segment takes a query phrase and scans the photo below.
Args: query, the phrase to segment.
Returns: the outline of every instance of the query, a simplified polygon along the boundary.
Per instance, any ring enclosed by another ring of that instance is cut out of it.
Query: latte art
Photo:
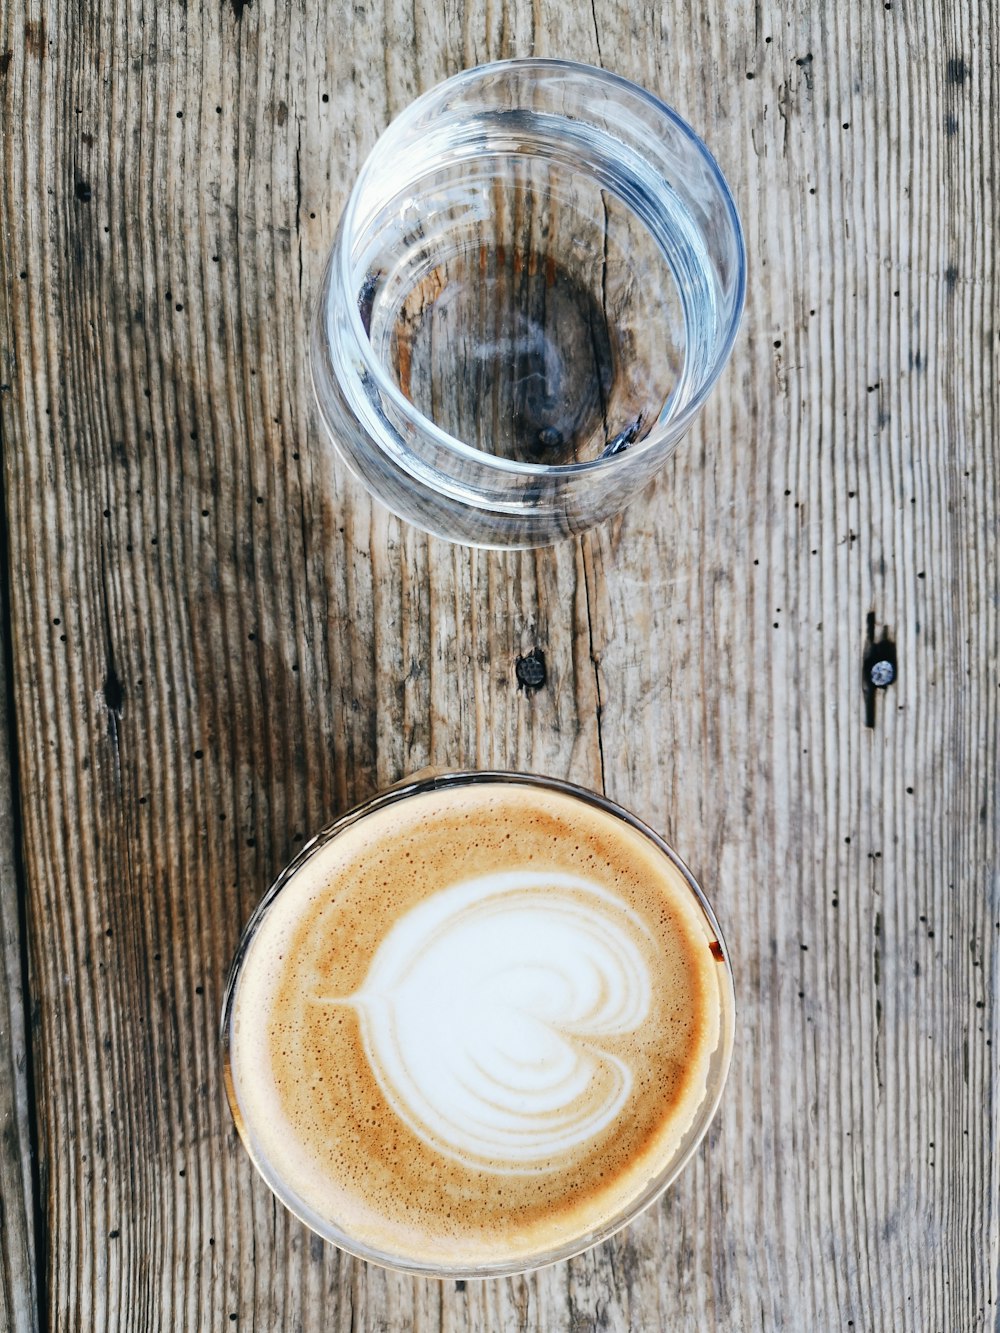
[[[627,1062],[602,1046],[602,1038],[631,1034],[649,1013],[650,972],[633,939],[637,934],[656,946],[640,917],[606,891],[575,875],[521,871],[485,876],[434,894],[397,922],[378,949],[362,989],[348,1001],[359,1009],[365,1052],[382,1091],[402,1121],[443,1154],[478,1169],[500,1173],[558,1169],[562,1154],[610,1125],[625,1104],[634,1078]]]
[[[516,1270],[611,1229],[663,1180],[703,1121],[732,1033],[728,975],[714,931],[683,872],[657,843],[613,812],[573,791],[492,777],[487,781],[449,783],[381,802],[324,838],[289,872],[252,930],[230,998],[228,1079],[237,1125],[273,1189],[318,1231],[363,1255],[419,1271],[461,1274]]]

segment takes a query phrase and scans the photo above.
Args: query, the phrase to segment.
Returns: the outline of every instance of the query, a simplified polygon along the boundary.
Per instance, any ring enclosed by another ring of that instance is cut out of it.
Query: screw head
[[[870,669],[870,678],[873,685],[882,689],[892,683],[895,677],[895,669],[889,661],[883,660],[873,663]]]
[[[544,654],[541,650],[536,648],[524,656],[520,656],[516,659],[515,668],[516,677],[520,685],[533,689],[539,688],[545,684],[547,675]]]

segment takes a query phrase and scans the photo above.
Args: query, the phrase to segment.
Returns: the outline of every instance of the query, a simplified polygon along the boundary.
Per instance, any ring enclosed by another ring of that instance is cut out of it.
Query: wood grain
[[[35,1224],[36,1183],[33,1178],[32,1141],[33,1089],[30,1066],[30,1047],[26,1039],[25,935],[21,912],[23,902],[15,812],[18,796],[11,768],[13,731],[7,687],[9,651],[6,623],[0,631],[0,1327],[13,1333],[26,1333],[39,1327],[36,1282]]]
[[[57,1328],[626,1329],[994,1329],[1000,1255],[997,1068],[1000,899],[998,872],[997,288],[998,14],[976,6],[661,6],[594,0],[591,27],[570,4],[240,4],[201,6],[1,0],[0,387],[14,675],[42,1188],[44,1325]],[[457,1287],[407,1279],[347,1260],[276,1207],[236,1143],[220,1087],[216,1029],[225,971],[243,921],[273,875],[308,835],[350,804],[423,764],[511,765],[599,785],[663,829],[701,877],[729,934],[742,1008],[738,1053],[723,1110],[702,1153],[662,1204],[594,1253],[522,1279]],[[373,506],[329,459],[314,424],[305,358],[307,308],[350,180],[383,124],[424,87],[476,60],[534,52],[601,62],[660,93],[708,137],[741,202],[751,258],[749,306],[737,353],[703,419],[650,495],[601,531],[548,552],[489,556],[429,540]],[[861,683],[870,615],[896,646],[898,674],[866,728]],[[535,646],[546,653],[545,687],[518,689],[514,660]]]

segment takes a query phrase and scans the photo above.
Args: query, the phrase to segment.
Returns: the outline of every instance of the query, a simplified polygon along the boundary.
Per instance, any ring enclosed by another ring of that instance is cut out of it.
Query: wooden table
[[[0,752],[2,878],[0,1328],[22,1329],[967,1330],[1000,1328],[998,729],[998,444],[1000,24],[996,7],[893,0],[834,5],[627,0],[398,3],[0,0],[2,143],[0,339],[6,744]],[[703,881],[728,932],[742,1005],[736,1058],[722,1112],[695,1163],[659,1205],[598,1251],[520,1280],[440,1285],[365,1267],[317,1241],[271,1200],[235,1138],[221,1088],[217,1028],[224,975],[244,919],[303,838],[358,800],[426,763],[535,769],[600,787],[662,828]],[[532,52],[602,63],[660,93],[706,137],[729,177],[745,221],[750,262],[748,311],[732,363],[699,423],[651,493],[593,535],[533,554],[489,555],[431,540],[377,509],[325,453],[312,407],[305,352],[308,307],[349,183],[382,127],[423,88],[477,61]],[[519,689],[514,662],[535,647],[546,657],[545,685]],[[895,682],[866,692],[866,671],[895,654]]]

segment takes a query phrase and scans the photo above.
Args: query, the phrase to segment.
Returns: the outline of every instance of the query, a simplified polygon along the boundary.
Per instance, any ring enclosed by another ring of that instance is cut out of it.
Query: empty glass
[[[356,181],[340,222],[315,314],[310,361],[320,414],[343,459],[379,500],[403,518],[445,538],[490,547],[544,545],[590,526],[620,510],[649,484],[697,413],[728,358],[743,308],[746,254],[735,205],[719,168],[694,132],[659,100],[618,76],[580,64],[520,59],[463,71],[418,99],[383,133]]]

